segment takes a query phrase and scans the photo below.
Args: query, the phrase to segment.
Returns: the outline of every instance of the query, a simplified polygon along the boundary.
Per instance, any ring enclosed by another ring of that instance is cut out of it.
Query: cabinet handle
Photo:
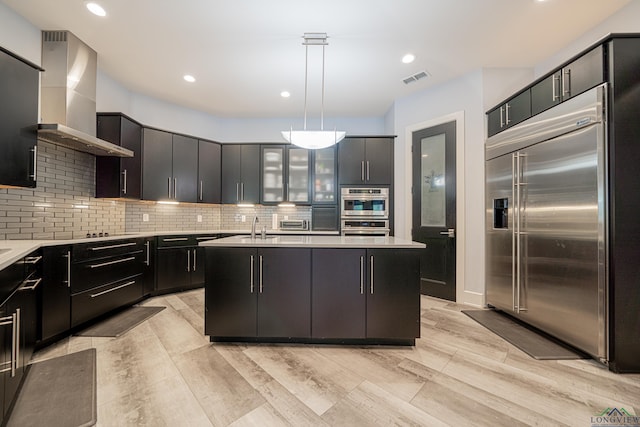
[[[560,99],[560,96],[558,92],[558,88],[556,83],[559,78],[555,73],[552,77],[552,101],[554,102]]]
[[[370,292],[373,296],[374,292],[374,257],[372,254],[370,257]]]
[[[570,96],[571,92],[570,68],[565,70],[563,68],[562,73],[562,88],[563,96],[567,95]],[[566,80],[565,78],[566,75]]]
[[[360,259],[360,293],[363,294],[364,294],[364,256],[361,256]]]
[[[204,181],[200,180],[200,191],[199,200],[202,201],[203,199],[203,182]]]
[[[131,243],[127,243],[112,245],[97,247],[93,247],[89,248],[89,250],[94,251],[116,248],[132,246],[136,245],[137,244],[133,242]]]
[[[503,118],[504,106],[501,106],[500,109],[500,128],[504,127],[505,124]]]
[[[174,199],[178,200],[177,199],[177,178],[174,178]]]
[[[168,177],[168,197],[170,200],[171,196],[171,177]]]
[[[123,177],[123,187],[122,191],[125,196],[127,193],[127,171],[125,168],[122,173]]]
[[[98,264],[93,264],[88,267],[92,269],[106,266],[113,265],[121,263],[130,261],[135,259],[135,257],[127,257],[129,258],[125,258],[117,260],[102,263]]]
[[[33,154],[33,173],[28,176],[34,180],[32,181],[36,181],[37,177],[37,145],[34,145],[30,150]]]
[[[511,107],[507,102],[505,109],[505,125],[508,125],[510,122],[511,121],[509,117],[509,111]]]
[[[369,181],[370,179],[370,162],[368,161],[366,161],[366,180]]]
[[[18,263],[23,264],[32,264],[30,265],[37,264],[42,258],[42,256],[30,256],[26,257],[21,261]]]
[[[67,251],[67,254],[62,257],[68,258],[67,259],[67,279],[66,283],[68,288],[72,287],[71,286],[71,251]]]
[[[19,339],[20,335],[20,310],[21,309],[17,308],[15,313],[12,314],[12,319],[13,323],[12,328],[12,349],[11,372],[11,377],[15,377],[17,368],[17,364],[19,359],[19,347],[20,343]]]
[[[262,293],[263,291],[263,257],[261,254],[259,257],[259,292]]]
[[[197,264],[196,249],[193,249],[193,271],[195,272],[197,269]]]
[[[42,278],[39,278],[35,279],[28,279],[23,282],[24,285],[19,288],[19,290],[23,291],[28,291],[35,290],[39,285],[42,280]],[[33,285],[29,286],[24,286],[29,283],[33,283]]]
[[[239,189],[240,185],[238,181],[236,184],[236,201],[240,201],[240,194]]]
[[[164,242],[171,242],[182,241],[186,241],[189,239],[186,237],[182,237],[184,238],[165,238],[161,240]]]
[[[252,254],[250,257],[250,292],[253,293],[254,291],[254,257]]]
[[[146,251],[146,256],[145,265],[149,266],[150,264],[150,241],[146,241],[145,243]]]
[[[245,200],[244,191],[244,183],[242,182],[240,183],[241,193],[241,200],[243,201]]]
[[[189,250],[187,250],[187,272],[190,272],[191,270],[191,255]]]
[[[361,161],[361,180],[364,181],[365,181],[364,168],[364,161]]]
[[[90,295],[90,298],[94,298],[120,289],[134,284],[136,283],[135,280],[134,280],[110,289],[100,292],[99,293]]]

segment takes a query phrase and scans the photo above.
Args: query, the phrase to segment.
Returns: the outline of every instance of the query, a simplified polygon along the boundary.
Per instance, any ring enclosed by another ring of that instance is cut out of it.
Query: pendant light
[[[336,130],[328,131],[324,131],[324,82],[325,48],[327,45],[327,33],[306,33],[303,35],[305,50],[305,89],[304,112],[304,123],[303,130],[297,131],[291,129],[287,131],[282,131],[283,137],[290,143],[303,148],[310,149],[319,149],[329,147],[337,143],[345,137],[345,132]],[[322,77],[321,118],[321,122],[320,130],[307,130],[307,104],[308,82],[308,52],[309,46],[322,46]]]

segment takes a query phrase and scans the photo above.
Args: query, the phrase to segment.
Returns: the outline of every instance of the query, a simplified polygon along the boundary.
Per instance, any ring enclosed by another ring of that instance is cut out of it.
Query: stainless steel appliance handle
[[[96,247],[92,247],[88,250],[95,251],[117,248],[123,247],[134,246],[137,244],[134,242],[130,243],[127,243],[112,245]]]
[[[182,238],[165,238],[161,240],[164,242],[171,242],[182,241],[186,241],[189,239],[186,237]]]
[[[259,292],[262,293],[263,291],[263,257],[261,254],[259,257]]]
[[[252,254],[250,257],[250,291],[253,295],[254,289],[254,257]]]
[[[90,295],[90,298],[94,298],[111,292],[121,289],[125,287],[130,286],[136,283],[135,279],[131,281],[113,288],[94,294]]]
[[[363,294],[364,294],[364,273],[365,275],[364,268],[364,256],[360,256],[360,293]]]
[[[37,181],[37,144],[30,149],[30,150],[33,154],[33,173],[28,176],[34,180],[32,181]]]
[[[68,258],[67,259],[67,279],[66,284],[67,282],[67,287],[70,288],[71,286],[71,251],[67,251],[67,254],[62,257]]]
[[[373,296],[374,292],[374,257],[372,254],[370,257],[370,292]]]
[[[150,241],[146,241],[145,244],[146,250],[146,254],[145,265],[149,266],[150,264]]]
[[[123,187],[122,191],[125,196],[127,193],[127,171],[125,168],[122,173],[123,177]]]
[[[512,196],[511,200],[513,205],[512,210],[513,214],[512,237],[512,308],[515,312],[517,308],[516,297],[516,284],[517,256],[517,249],[516,240],[518,217],[518,209],[519,207],[516,201],[517,185],[517,174],[516,158],[517,154],[513,152],[512,157]]]
[[[93,264],[88,267],[92,269],[94,268],[98,268],[106,266],[113,265],[121,263],[130,261],[135,259],[135,257],[129,257],[121,259],[97,264]]]

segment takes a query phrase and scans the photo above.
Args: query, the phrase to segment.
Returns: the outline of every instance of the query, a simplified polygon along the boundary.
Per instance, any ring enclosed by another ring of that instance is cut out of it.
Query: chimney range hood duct
[[[38,139],[75,150],[101,156],[132,157],[134,152],[96,137],[96,101],[97,53],[69,31],[42,31],[42,66],[45,70],[41,75],[41,122],[38,126]]]

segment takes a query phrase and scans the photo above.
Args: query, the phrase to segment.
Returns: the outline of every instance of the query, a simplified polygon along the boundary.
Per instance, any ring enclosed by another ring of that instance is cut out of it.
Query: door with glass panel
[[[456,297],[455,259],[456,243],[456,123],[454,121],[413,132],[412,141],[412,198],[413,202],[412,223],[412,240],[427,244],[421,256],[421,293],[427,295],[454,301]]]
[[[310,162],[310,155],[309,150],[301,148],[288,147],[288,177],[285,196],[287,201],[300,204],[308,204],[310,201],[310,170],[309,166]]]

